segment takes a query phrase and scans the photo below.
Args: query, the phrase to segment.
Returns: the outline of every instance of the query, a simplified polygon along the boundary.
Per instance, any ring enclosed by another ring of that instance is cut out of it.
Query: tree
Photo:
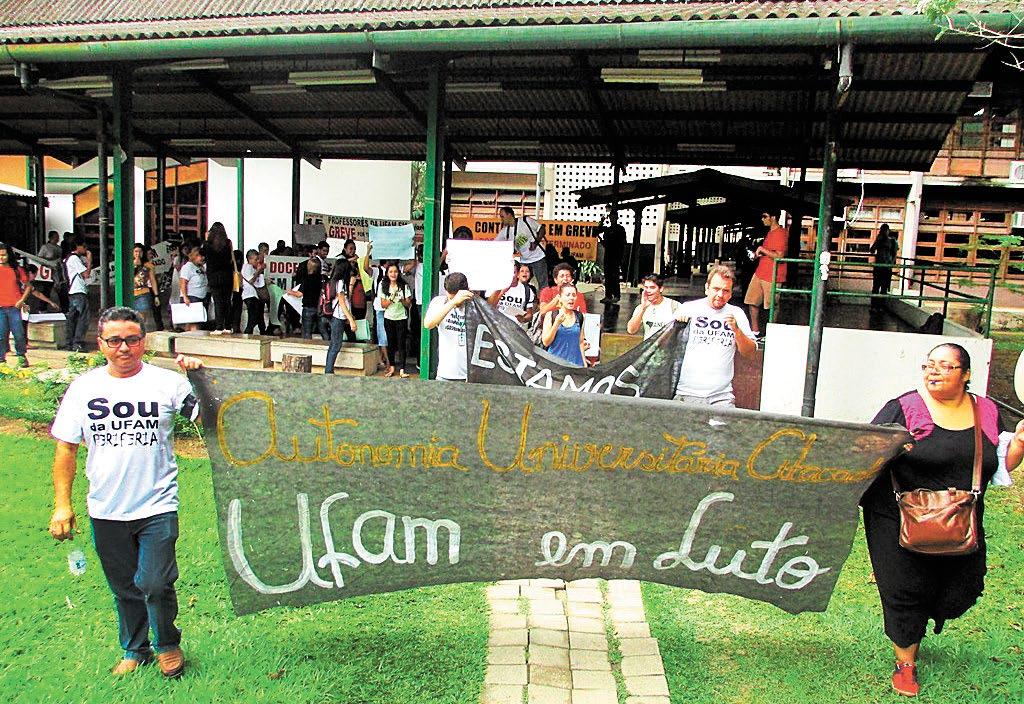
[[[979,11],[990,7],[990,0],[921,0],[916,9],[933,21],[937,22],[941,28],[941,33],[949,32],[974,37],[982,41],[987,46],[1002,46],[1009,50],[1009,60],[1004,63],[1019,70],[1024,70],[1024,0],[1015,0],[1011,13],[1014,22],[1008,30],[995,29],[986,19],[985,14]],[[966,16],[966,23],[961,19]]]

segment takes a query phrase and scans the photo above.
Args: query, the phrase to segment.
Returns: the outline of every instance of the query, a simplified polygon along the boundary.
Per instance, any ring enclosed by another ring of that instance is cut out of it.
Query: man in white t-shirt
[[[512,208],[505,206],[499,209],[500,228],[495,238],[496,241],[512,241],[520,262],[529,266],[533,275],[537,280],[538,289],[548,284],[548,271],[544,246],[545,242],[544,227],[533,218],[526,216],[517,219]]]
[[[127,675],[155,657],[165,677],[179,677],[185,666],[180,644],[181,634],[174,622],[178,611],[174,583],[178,576],[174,546],[178,535],[178,486],[172,434],[175,413],[194,421],[198,416],[198,404],[186,376],[144,363],[145,331],[143,318],[131,308],[117,307],[104,310],[99,319],[97,343],[108,364],[83,374],[69,386],[50,430],[57,442],[53,466],[54,510],[48,530],[56,540],[72,539],[77,525],[71,495],[79,444],[87,447],[86,474],[89,485],[87,502],[94,543],[103,571],[114,596],[123,658],[112,670],[115,676]],[[200,360],[179,355],[177,361],[182,370],[202,367]]]
[[[503,314],[524,326],[530,324],[537,302],[537,293],[535,288],[529,283],[532,273],[528,265],[517,262],[514,266],[514,276],[512,282],[503,289],[490,292],[488,296],[488,302]]]
[[[423,322],[424,329],[438,329],[438,353],[437,378],[442,380],[463,381],[467,378],[466,320],[464,304],[475,296],[469,289],[468,281],[465,275],[459,272],[453,272],[446,277],[444,285],[446,293],[434,297],[428,306]]]
[[[65,262],[68,285],[69,302],[65,328],[65,344],[62,349],[78,352],[85,352],[84,339],[88,329],[89,307],[87,280],[92,271],[92,253],[87,249],[84,236],[80,234],[73,238],[73,249]]]
[[[642,299],[640,305],[636,308],[627,324],[627,333],[636,334],[642,327],[645,340],[656,334],[662,327],[671,323],[675,318],[677,311],[681,304],[677,301],[663,295],[664,282],[660,277],[654,274],[649,274],[642,279]]]
[[[707,297],[680,304],[675,319],[689,322],[689,336],[674,399],[691,404],[736,407],[732,386],[735,352],[747,357],[755,355],[756,346],[750,326],[742,309],[730,304],[735,275],[729,267],[717,265],[710,267],[705,289]]]

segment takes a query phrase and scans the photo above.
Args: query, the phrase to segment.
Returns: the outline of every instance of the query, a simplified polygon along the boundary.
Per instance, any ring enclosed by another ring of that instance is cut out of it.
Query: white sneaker
[[[208,333],[211,335],[221,335],[223,331],[219,330],[213,330]]]

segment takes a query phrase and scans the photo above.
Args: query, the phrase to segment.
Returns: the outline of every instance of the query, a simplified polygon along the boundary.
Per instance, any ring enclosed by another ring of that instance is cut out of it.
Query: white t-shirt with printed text
[[[537,307],[537,294],[534,288],[529,284],[518,283],[517,285],[510,288],[500,297],[497,303],[497,310],[518,323],[520,322],[515,316],[523,314],[528,306]],[[488,295],[494,294],[492,290]]]
[[[437,377],[450,380],[465,380],[467,376],[466,321],[465,306],[452,309],[437,327],[438,333],[438,356]],[[427,310],[428,317],[438,314],[448,304],[448,298],[445,293],[432,298]]]
[[[124,521],[135,520],[178,510],[177,466],[173,450],[172,434],[174,413],[179,413],[194,421],[198,415],[198,405],[187,377],[175,372],[143,363],[141,370],[129,378],[112,377],[106,366],[85,373],[70,385],[57,412],[50,432],[56,439],[70,443],[85,443],[87,450],[86,473],[89,483],[87,504],[89,516],[99,519]]]
[[[199,267],[189,260],[182,267],[179,274],[180,278],[186,280],[186,291],[188,296],[201,299],[206,297],[208,293],[208,279],[205,271],[205,267]]]
[[[663,296],[662,301],[657,304],[651,305],[645,310],[642,320],[643,337],[645,340],[656,334],[664,326],[672,323],[675,317],[676,311],[682,304],[674,299],[668,298]]]
[[[725,321],[725,316],[732,315],[740,331],[748,337],[752,337],[752,332],[746,316],[741,308],[727,303],[721,310],[715,310],[706,298],[681,303],[679,312],[689,318],[689,337],[675,394],[708,398],[731,395],[736,347],[735,335]]]

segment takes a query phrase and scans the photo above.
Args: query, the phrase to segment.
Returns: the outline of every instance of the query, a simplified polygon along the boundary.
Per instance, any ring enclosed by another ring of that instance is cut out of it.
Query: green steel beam
[[[832,227],[834,190],[837,177],[837,138],[839,118],[837,112],[829,115],[825,143],[816,240],[809,317],[809,335],[802,408],[802,416],[813,418],[814,414],[823,330],[823,318],[827,281],[824,276],[828,266],[822,262],[823,254],[828,255]]]
[[[443,176],[441,172],[444,163],[445,145],[444,128],[445,124],[444,107],[445,78],[440,67],[435,65],[428,70],[429,84],[427,96],[426,164],[424,180],[423,291],[421,306],[421,320],[425,319],[429,302],[437,293],[441,244],[441,233],[446,229],[441,221],[443,206],[439,191]],[[420,337],[420,378],[429,379],[436,361],[437,334],[436,330],[424,330]]]
[[[367,54],[375,50],[386,52],[417,52],[518,51],[666,48],[835,46],[848,41],[861,44],[934,45],[942,26],[921,15],[888,16],[710,20],[563,25],[540,25],[422,29],[217,36],[185,38],[164,38],[2,45],[9,60],[29,63],[123,61],[243,56]],[[1020,18],[1009,12],[985,14],[985,24],[995,31],[1008,31],[1018,24]],[[953,27],[967,28],[977,18],[966,14],[951,16]],[[948,43],[972,43],[978,40],[947,32],[940,39]]]
[[[132,129],[132,82],[131,69],[114,71],[112,107],[113,117],[114,237],[114,262],[115,272],[113,305],[130,307],[134,298],[132,279],[132,251],[134,244],[134,151]],[[107,272],[100,272],[101,277]]]
[[[237,216],[237,230],[238,234],[236,246],[244,255],[246,251],[244,241],[244,159],[240,158],[236,160],[236,194]]]

